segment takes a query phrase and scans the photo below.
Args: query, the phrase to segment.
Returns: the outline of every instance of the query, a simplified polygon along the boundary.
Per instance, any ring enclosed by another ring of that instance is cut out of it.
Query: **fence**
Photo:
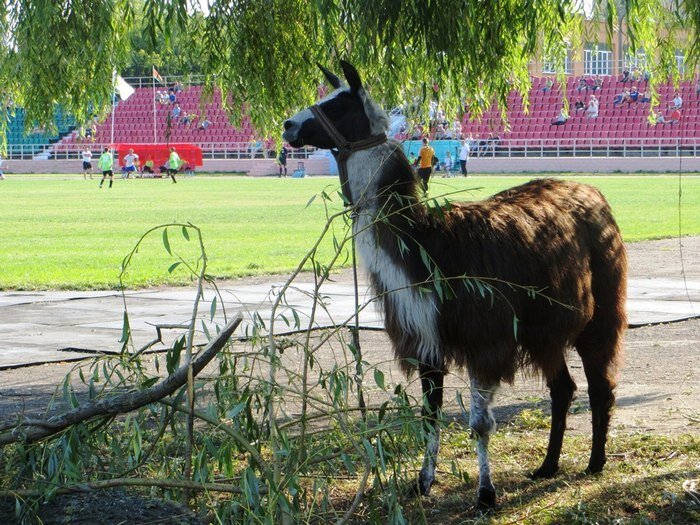
[[[503,139],[496,143],[486,140],[473,142],[471,149],[471,157],[525,158],[578,157],[700,157],[700,138],[663,138],[613,139],[609,138],[547,139]],[[8,145],[8,160],[65,160],[78,159],[86,144],[68,144],[64,145],[46,144],[40,145]],[[202,148],[204,160],[272,159],[276,157],[276,151],[260,145],[253,146],[249,143],[217,143],[196,144]],[[293,149],[288,156],[291,159],[307,159],[315,152],[315,148]],[[92,143],[88,145],[94,154],[110,144]],[[454,145],[453,157],[458,158],[459,146]],[[438,145],[441,141],[433,141],[433,145]]]

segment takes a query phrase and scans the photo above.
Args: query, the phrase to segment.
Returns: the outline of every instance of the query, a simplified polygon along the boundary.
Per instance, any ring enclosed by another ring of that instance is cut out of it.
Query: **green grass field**
[[[113,188],[97,189],[98,181],[62,175],[12,175],[0,183],[0,219],[3,231],[0,254],[0,289],[103,289],[117,287],[121,262],[147,230],[155,226],[173,222],[194,224],[201,229],[208,258],[208,273],[219,278],[230,278],[256,274],[290,272],[317,239],[325,223],[325,210],[320,198],[307,207],[309,200],[324,190],[334,196],[338,183],[335,177],[292,179],[200,176],[183,179],[176,185],[164,180],[115,180]],[[611,203],[626,240],[631,241],[677,236],[680,216],[683,235],[700,235],[700,177],[685,175],[682,180],[682,204],[679,215],[679,181],[678,176],[635,175],[577,176],[572,178],[598,186]],[[190,275],[180,269],[168,274],[168,269],[177,259],[166,253],[160,232],[142,245],[126,282],[129,287],[189,283]],[[475,200],[535,177],[531,174],[524,176],[481,176],[454,179],[434,178],[430,196],[449,194],[452,200]],[[190,260],[199,253],[196,243],[185,241],[177,229],[169,231],[174,253]],[[329,241],[324,247],[323,257],[330,256],[332,245]],[[334,199],[335,210],[341,209],[337,195]]]

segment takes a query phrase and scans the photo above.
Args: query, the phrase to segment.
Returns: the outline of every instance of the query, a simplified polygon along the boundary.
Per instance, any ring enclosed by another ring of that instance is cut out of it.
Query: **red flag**
[[[155,68],[154,66],[152,69],[152,74],[153,76],[159,83],[164,84],[166,84],[165,83],[162,77]]]

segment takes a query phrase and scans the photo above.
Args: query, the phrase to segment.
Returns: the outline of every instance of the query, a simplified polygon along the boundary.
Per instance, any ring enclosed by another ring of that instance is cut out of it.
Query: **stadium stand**
[[[11,116],[9,120],[6,134],[8,147],[8,155],[11,159],[14,155],[32,156],[44,150],[46,145],[54,143],[71,132],[76,127],[75,119],[70,115],[65,113],[60,107],[55,108],[54,120],[56,127],[56,133],[49,133],[40,129],[30,129],[27,133],[26,111],[22,108],[17,108]]]
[[[681,83],[679,91],[683,100],[681,124],[649,124],[649,103],[624,103],[617,107],[613,107],[613,98],[625,87],[637,86],[640,93],[646,91],[646,82],[630,83],[623,84],[614,77],[604,77],[602,89],[577,91],[578,79],[569,76],[564,87],[555,82],[549,91],[542,90],[549,77],[533,78],[533,85],[529,99],[529,113],[525,112],[523,101],[514,91],[508,98],[508,118],[510,130],[502,122],[499,108],[491,108],[478,119],[472,121],[469,114],[465,115],[461,123],[461,132],[464,137],[471,136],[477,145],[488,141],[489,135],[495,134],[503,141],[509,141],[509,147],[525,146],[536,141],[546,147],[565,146],[577,141],[597,141],[601,143],[625,143],[633,146],[646,139],[658,140],[669,139],[687,141],[695,140],[700,129],[700,96],[691,82],[687,81]],[[659,105],[654,113],[662,112],[668,119],[675,89],[671,83],[658,86]],[[587,118],[583,111],[576,112],[573,105],[579,96],[586,106],[592,93],[599,101],[598,118]],[[568,98],[570,119],[564,125],[554,126],[551,121],[560,114],[564,95]],[[398,139],[409,139],[416,136],[415,132],[397,134]],[[436,139],[435,129],[431,129],[430,138]]]
[[[462,132],[482,139],[490,133],[497,133],[501,138],[514,140],[516,145],[530,139],[544,139],[546,145],[554,145],[554,141],[567,142],[576,139],[610,139],[632,141],[641,139],[684,138],[695,138],[699,123],[698,99],[690,82],[683,82],[679,89],[684,102],[682,125],[651,125],[648,120],[650,103],[623,103],[617,107],[613,106],[613,98],[625,87],[631,87],[629,83],[624,84],[611,77],[604,79],[602,90],[577,91],[578,80],[568,77],[566,87],[555,83],[551,91],[542,91],[546,78],[535,78],[529,100],[530,108],[528,115],[524,111],[522,99],[516,93],[509,96],[509,117],[511,128],[508,132],[500,122],[500,115],[497,109],[492,109],[479,121],[472,122],[464,119]],[[586,106],[591,95],[595,95],[599,102],[598,118],[587,118],[583,111],[576,112],[572,106],[579,96]],[[660,106],[654,110],[669,115],[668,106],[672,103],[674,88],[670,83],[658,87]],[[566,95],[571,105],[569,109],[570,117],[566,124],[554,127],[551,122],[559,113],[563,104],[562,95]],[[638,87],[639,93],[647,90],[643,81]]]
[[[163,104],[156,102],[154,136],[154,90],[150,88],[138,88],[130,98],[117,104],[114,114],[114,143],[126,142],[133,143],[185,143],[208,144],[214,147],[223,147],[231,143],[247,143],[253,140],[258,141],[257,135],[247,116],[243,116],[241,128],[237,128],[231,125],[228,117],[222,106],[219,92],[215,92],[212,101],[202,104],[202,86],[191,86],[177,94],[177,102],[181,111],[179,118],[167,118],[174,105],[169,103]],[[85,138],[78,130],[64,139],[58,149],[74,149],[76,144],[82,144],[87,141],[103,144],[112,144],[111,130],[112,120],[111,115],[97,125],[92,138]],[[196,115],[192,122],[185,124],[182,119],[185,115]],[[204,119],[210,121],[205,130],[200,125]]]
[[[472,120],[467,112],[452,135],[473,138],[472,154],[499,155],[507,147],[510,153],[521,148],[540,149],[543,156],[561,153],[560,149],[583,147],[598,148],[607,147],[610,155],[611,147],[634,148],[643,145],[686,144],[693,140],[696,147],[700,123],[700,98],[692,81],[681,82],[679,91],[684,101],[681,124],[649,124],[649,103],[624,103],[617,107],[613,106],[613,97],[625,87],[636,86],[640,92],[646,91],[646,81],[622,83],[617,77],[604,76],[602,89],[578,91],[579,79],[571,75],[562,86],[555,81],[549,90],[542,90],[554,77],[535,77],[529,97],[529,110],[526,114],[522,98],[513,91],[508,98],[508,127],[502,122],[499,107],[491,108],[478,119]],[[18,131],[24,128],[23,111],[18,110],[8,142],[12,145],[35,144],[56,142],[66,130],[73,130],[53,145],[52,150],[57,156],[75,157],[84,143],[106,144],[129,143],[143,144],[160,143],[187,143],[200,145],[209,158],[231,158],[231,152],[238,158],[269,158],[268,144],[254,129],[248,117],[244,115],[240,127],[234,127],[223,109],[219,92],[215,92],[211,101],[203,103],[202,86],[193,85],[177,94],[181,114],[179,119],[167,119],[173,104],[156,103],[154,138],[154,90],[150,87],[139,87],[130,99],[119,102],[115,109],[113,141],[111,134],[112,120],[111,115],[95,125],[92,136],[87,138],[68,118],[59,128],[62,132],[55,136],[33,135],[24,136]],[[672,82],[658,86],[659,105],[654,112],[661,111],[668,117],[675,89]],[[574,102],[580,97],[586,105],[592,93],[599,101],[598,118],[587,118],[583,111],[574,111]],[[406,140],[423,136],[423,130],[412,130],[404,120],[395,138]],[[568,100],[570,117],[564,125],[555,126],[550,123],[561,111],[565,96]],[[184,115],[197,115],[193,122],[186,124],[181,120]],[[205,117],[210,123],[203,130],[199,124]],[[499,136],[497,141],[489,143],[488,138],[491,134]],[[436,129],[432,128],[428,136],[436,140]],[[453,152],[455,145],[444,145]],[[225,157],[218,156],[225,149]],[[405,148],[412,147],[407,141]]]

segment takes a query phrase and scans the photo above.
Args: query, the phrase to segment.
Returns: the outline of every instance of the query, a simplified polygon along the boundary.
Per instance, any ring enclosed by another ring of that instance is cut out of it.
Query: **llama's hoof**
[[[529,477],[531,479],[545,479],[554,477],[558,471],[558,466],[551,466],[543,464],[540,468],[530,474]]]
[[[596,463],[591,462],[585,470],[584,473],[586,475],[593,475],[600,474],[602,471],[605,464],[605,462],[594,462]]]
[[[479,489],[477,503],[477,509],[481,512],[490,512],[496,509],[496,492],[494,488],[490,487],[483,487]]]
[[[424,496],[429,496],[431,487],[434,481],[434,477],[430,477],[426,475],[421,472],[418,477],[416,485],[415,484],[417,495]]]

